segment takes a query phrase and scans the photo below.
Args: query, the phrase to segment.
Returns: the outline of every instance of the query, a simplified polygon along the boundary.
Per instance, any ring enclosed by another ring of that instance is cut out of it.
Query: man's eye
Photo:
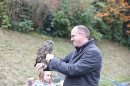
[[[75,36],[73,35],[70,37],[73,38]]]

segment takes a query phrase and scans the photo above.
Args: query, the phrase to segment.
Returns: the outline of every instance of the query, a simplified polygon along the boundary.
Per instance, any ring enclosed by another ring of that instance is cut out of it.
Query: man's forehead
[[[71,34],[74,33],[78,33],[78,29],[75,27],[74,27],[71,32]]]
[[[72,29],[72,30],[77,31],[77,26]]]

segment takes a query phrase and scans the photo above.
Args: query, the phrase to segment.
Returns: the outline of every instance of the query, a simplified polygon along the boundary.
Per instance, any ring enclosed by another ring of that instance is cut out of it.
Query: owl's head
[[[53,48],[54,42],[50,40],[46,40],[43,44],[43,46],[49,48]]]

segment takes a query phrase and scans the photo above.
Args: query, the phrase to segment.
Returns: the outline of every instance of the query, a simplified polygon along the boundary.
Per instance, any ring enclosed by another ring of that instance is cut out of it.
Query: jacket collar
[[[89,38],[89,39],[86,43],[79,47],[76,47],[77,54],[78,53],[82,53],[81,52],[85,47],[94,43],[94,39],[93,38]]]

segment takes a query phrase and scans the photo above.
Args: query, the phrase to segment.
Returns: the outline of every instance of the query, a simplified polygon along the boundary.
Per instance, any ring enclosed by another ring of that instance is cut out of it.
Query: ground
[[[3,30],[0,27],[0,86],[26,86],[26,79],[30,77],[35,77],[33,78],[38,79],[38,75],[39,71],[37,72],[35,68],[33,67],[35,62],[36,57],[36,53],[39,47],[41,47],[42,43],[46,40],[53,40],[55,44],[54,43],[54,48],[53,53],[55,57],[59,58],[64,56],[68,54],[74,48],[71,42],[65,39],[59,38],[54,38],[42,35],[39,35],[35,33],[21,33],[13,31]],[[125,82],[130,81],[130,51],[125,48],[126,47],[120,46],[116,43],[112,43],[112,42],[107,40],[103,40],[101,41],[95,41],[95,43],[101,50],[103,57],[103,63],[101,72],[102,73],[100,74],[117,81],[121,83]],[[108,83],[100,82],[100,85],[98,86],[113,86],[112,83]],[[55,73],[53,71],[53,77],[55,77]],[[103,79],[105,78],[100,78]]]

